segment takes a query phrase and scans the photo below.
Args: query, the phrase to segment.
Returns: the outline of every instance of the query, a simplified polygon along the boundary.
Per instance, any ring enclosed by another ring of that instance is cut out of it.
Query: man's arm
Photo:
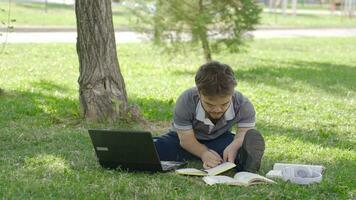
[[[245,135],[247,131],[254,128],[255,127],[250,127],[248,128],[238,128],[233,141],[228,145],[224,151],[223,156],[224,161],[233,162],[234,162],[237,154],[237,152],[241,147],[244,140]]]
[[[246,133],[247,131],[254,128],[255,127],[250,127],[248,128],[238,128],[234,138],[234,141],[233,142],[241,145],[239,146],[241,147]]]
[[[214,167],[222,162],[222,158],[219,155],[219,154],[214,151],[209,149],[204,145],[199,142],[196,138],[193,130],[191,129],[192,130],[182,131],[177,131],[180,142],[181,147],[191,153],[201,158],[205,167],[207,168]]]

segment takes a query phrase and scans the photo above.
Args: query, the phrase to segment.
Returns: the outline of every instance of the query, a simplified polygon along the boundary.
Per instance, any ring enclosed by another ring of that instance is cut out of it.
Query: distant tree
[[[1,13],[6,11],[4,10],[6,9],[4,9],[0,7],[0,15],[1,17]],[[0,18],[0,22],[1,26],[0,27],[6,23],[1,19]],[[3,93],[3,91],[0,87],[0,97]],[[2,33],[0,33],[0,37],[2,37]],[[2,50],[0,50],[0,53],[2,53]]]
[[[12,24],[14,22],[16,22],[16,19],[11,18],[11,2],[12,4],[11,0],[9,0],[8,3],[7,9],[0,7],[0,28],[4,30],[5,30],[6,33],[13,31],[14,27]],[[0,32],[0,37],[5,35],[1,33]],[[1,54],[4,48],[1,51],[0,49],[0,54]],[[6,43],[5,42],[3,47],[5,47]]]
[[[13,25],[12,27],[11,22],[15,22],[16,21],[15,19],[11,19],[11,1],[9,0],[8,3],[8,10],[5,9],[0,7],[0,16],[2,16],[6,16],[3,18],[1,17],[0,20],[0,28],[5,30],[7,33],[13,30]],[[1,55],[4,51],[6,46],[6,40],[3,40],[1,37],[3,37],[5,36],[1,33],[0,33],[0,41],[4,41],[4,42],[0,48],[0,53]],[[4,90],[0,88],[0,95],[2,95],[4,94]],[[1,14],[3,13],[4,15]],[[7,35],[6,36],[7,38]]]
[[[0,19],[0,28],[1,28],[6,24],[4,20],[1,18]],[[0,7],[0,16],[2,16],[2,13],[6,12],[4,11],[6,10]],[[0,39],[3,35],[0,31]],[[0,53],[2,52],[1,50]]]
[[[122,115],[127,111],[128,103],[124,80],[121,74],[118,61],[116,47],[112,16],[111,0],[75,0],[75,7],[77,26],[77,51],[79,59],[80,69],[80,75],[78,81],[79,85],[80,101],[84,111],[85,118],[95,122],[106,121],[113,121]]]
[[[48,10],[48,0],[45,0],[45,11],[47,14]]]
[[[170,41],[171,47],[176,47],[181,45],[183,41],[189,40],[190,44],[200,45],[203,50],[206,61],[212,60],[212,51],[218,51],[221,47],[225,46],[232,52],[238,52],[244,42],[243,34],[247,31],[254,30],[254,26],[259,22],[259,14],[261,10],[253,0],[136,0],[134,4],[131,3],[132,10],[136,16],[138,16],[141,22],[146,25],[150,25],[153,29],[153,37],[156,44],[168,44],[164,41]],[[147,31],[147,26],[142,30]],[[188,33],[190,37],[184,37]]]
[[[0,22],[1,26],[0,27],[3,25],[5,25],[5,23],[2,18],[1,20],[0,18]],[[0,7],[0,15],[1,17],[1,13],[6,11],[4,10],[6,9],[4,9]],[[0,87],[0,97],[3,93],[3,91]],[[3,49],[4,48],[0,48],[0,55],[2,53]],[[0,39],[1,41],[2,34],[1,32],[0,35]]]

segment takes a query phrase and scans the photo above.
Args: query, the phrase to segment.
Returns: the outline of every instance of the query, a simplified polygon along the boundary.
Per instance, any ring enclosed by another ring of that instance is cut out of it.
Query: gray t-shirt
[[[193,87],[183,92],[178,99],[176,103],[171,131],[184,130],[193,130],[197,139],[202,140],[211,140],[216,138],[226,132],[230,130],[232,126],[236,123],[239,128],[249,128],[255,126],[255,111],[253,106],[250,101],[239,92],[235,91],[232,97],[232,103],[222,117],[214,124],[208,119],[202,106],[198,95],[198,91],[196,87]]]

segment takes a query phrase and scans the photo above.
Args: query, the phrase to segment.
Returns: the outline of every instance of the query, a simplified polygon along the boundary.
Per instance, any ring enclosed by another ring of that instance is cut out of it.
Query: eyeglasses
[[[214,105],[204,101],[205,100],[201,100],[202,106],[206,112],[225,112],[227,110],[231,103],[231,100],[228,102],[221,105]]]

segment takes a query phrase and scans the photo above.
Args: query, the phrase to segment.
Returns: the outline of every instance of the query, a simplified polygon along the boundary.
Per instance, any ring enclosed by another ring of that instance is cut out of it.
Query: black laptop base
[[[127,164],[122,164],[114,162],[108,161],[100,161],[99,159],[99,162],[100,166],[106,169],[112,170],[119,169],[132,172],[137,172],[141,171],[150,172],[165,172],[160,165],[152,164],[141,164],[143,163],[137,164],[135,163],[131,164],[125,163]]]

